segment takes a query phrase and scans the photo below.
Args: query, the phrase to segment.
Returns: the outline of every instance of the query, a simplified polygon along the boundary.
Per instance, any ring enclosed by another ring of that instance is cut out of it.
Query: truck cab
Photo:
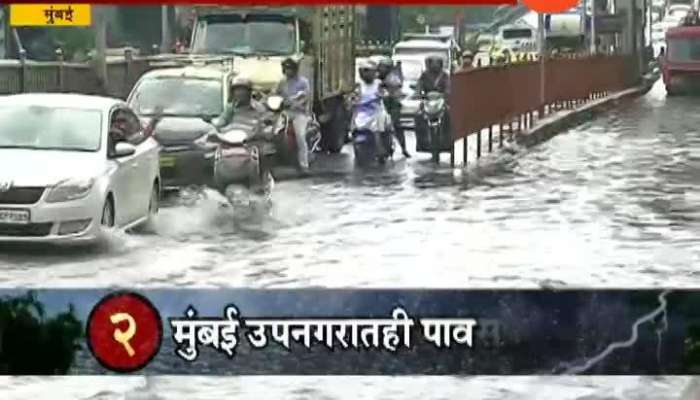
[[[345,108],[344,95],[354,88],[355,36],[354,6],[282,7],[252,6],[248,7],[208,6],[195,7],[196,18],[190,46],[190,53],[222,56],[231,56],[234,60],[234,71],[252,81],[256,95],[263,96],[272,91],[284,77],[281,64],[284,59],[293,58],[299,62],[301,75],[309,80],[313,96],[312,108],[321,123],[323,134],[322,147],[331,152],[339,152],[344,142],[350,117]]]
[[[660,60],[663,80],[668,94],[672,95],[690,91],[697,92],[700,88],[700,26],[680,26],[668,30],[666,34],[666,49]]]
[[[519,52],[524,49],[531,49],[535,42],[535,30],[527,24],[509,24],[500,28],[497,39],[500,47],[509,49],[515,52]]]
[[[235,59],[234,70],[252,80],[257,91],[268,92],[283,78],[280,64],[285,57],[300,59],[302,51],[302,41],[300,37],[300,20],[294,16],[281,13],[277,14],[267,12],[233,13],[203,13],[198,15],[191,39],[191,53],[201,55],[232,55]]]

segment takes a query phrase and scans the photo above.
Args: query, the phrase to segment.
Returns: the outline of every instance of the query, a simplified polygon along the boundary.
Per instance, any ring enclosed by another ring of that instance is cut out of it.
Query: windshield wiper
[[[282,55],[291,54],[289,53],[278,50],[272,50],[260,49],[256,49],[255,52],[256,54],[269,55],[273,55],[273,56],[278,55]]]

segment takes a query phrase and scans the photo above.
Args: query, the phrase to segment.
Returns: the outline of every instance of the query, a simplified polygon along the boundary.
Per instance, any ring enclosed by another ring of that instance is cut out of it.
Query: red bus
[[[695,91],[700,89],[700,26],[679,26],[681,27],[670,28],[666,34],[666,43],[667,47],[661,59],[661,66],[663,75],[663,79],[668,95],[674,95],[683,92]]]

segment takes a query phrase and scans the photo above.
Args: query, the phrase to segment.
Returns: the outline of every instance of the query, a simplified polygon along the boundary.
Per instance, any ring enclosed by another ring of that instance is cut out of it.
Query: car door
[[[121,157],[117,157],[113,154],[116,143],[111,132],[112,125],[121,110],[119,108],[115,108],[110,111],[109,119],[107,147],[107,158],[113,163],[114,169],[110,179],[110,184],[114,202],[115,225],[122,226],[130,222],[133,218],[131,193],[132,189],[131,187],[134,174],[132,165],[134,161],[134,156]]]
[[[129,107],[122,109],[123,116],[129,121],[129,134],[128,141],[136,147],[136,151],[133,156],[132,168],[134,175],[131,184],[131,194],[133,202],[132,207],[134,207],[134,219],[138,219],[147,215],[152,191],[153,185],[159,172],[159,149],[157,144],[154,139],[146,136],[139,118]]]
[[[122,190],[121,199],[117,200],[115,206],[115,211],[117,215],[121,214],[124,218],[124,223],[128,224],[140,217],[139,212],[139,207],[141,200],[142,193],[140,193],[142,185],[139,183],[142,178],[139,174],[142,163],[140,159],[140,155],[137,148],[137,152],[129,156],[122,157],[115,159],[119,164],[121,170],[120,175]],[[125,119],[130,122],[124,125],[126,142],[130,142],[139,129],[134,123],[133,118],[130,118],[129,111],[124,107],[119,107],[113,115],[113,118],[120,118]]]

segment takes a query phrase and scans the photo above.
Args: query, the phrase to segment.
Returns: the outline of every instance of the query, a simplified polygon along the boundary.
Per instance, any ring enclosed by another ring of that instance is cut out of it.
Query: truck
[[[574,51],[583,49],[585,45],[585,38],[586,26],[582,19],[581,9],[575,8],[567,12],[554,14],[549,14],[545,16],[545,40],[547,49],[556,49],[560,51],[566,49]]]
[[[300,74],[308,79],[312,87],[313,99],[310,106],[322,127],[322,148],[332,153],[338,153],[345,143],[350,121],[350,113],[346,105],[346,95],[354,89],[355,67],[355,6],[283,7],[251,6],[247,7],[208,6],[194,6],[195,15],[189,52],[193,54],[218,56],[227,55],[233,58],[234,72],[252,80],[256,95],[263,96],[271,92],[283,78],[281,62],[289,56],[300,63]]]

